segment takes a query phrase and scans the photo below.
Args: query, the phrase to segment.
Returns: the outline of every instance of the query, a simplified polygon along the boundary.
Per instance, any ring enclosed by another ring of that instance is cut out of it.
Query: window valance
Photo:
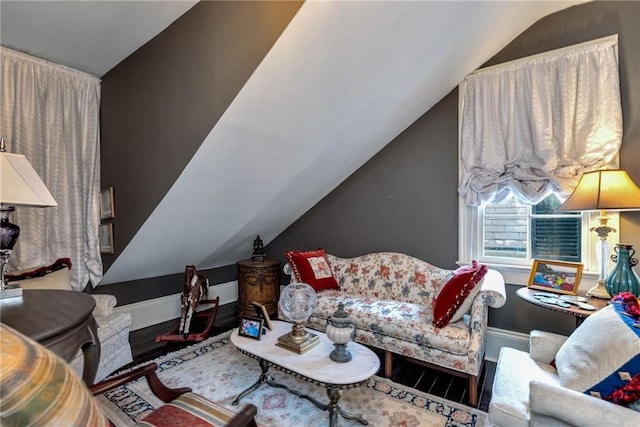
[[[461,174],[459,191],[468,205],[480,205],[486,202],[499,202],[512,193],[520,202],[536,204],[553,192],[564,198],[569,195],[584,172],[600,169],[616,167],[622,136],[622,121],[616,35],[602,39],[480,70],[468,76],[463,85],[460,143]]]

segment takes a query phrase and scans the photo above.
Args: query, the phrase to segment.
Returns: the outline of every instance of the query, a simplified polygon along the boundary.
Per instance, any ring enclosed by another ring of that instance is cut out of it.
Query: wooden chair
[[[191,388],[182,388],[172,389],[163,384],[156,374],[157,363],[150,363],[144,366],[101,382],[89,387],[90,392],[95,396],[145,376],[152,392],[161,400],[166,403],[149,414],[141,421],[141,425],[150,426],[167,426],[176,427],[180,425],[188,426],[194,424],[187,422],[183,424],[177,424],[173,418],[176,411],[180,411],[180,419],[191,416],[190,407],[197,406],[199,417],[206,417],[211,426],[246,427],[256,427],[255,417],[258,409],[252,404],[245,405],[240,411],[235,413],[218,404],[192,392]]]

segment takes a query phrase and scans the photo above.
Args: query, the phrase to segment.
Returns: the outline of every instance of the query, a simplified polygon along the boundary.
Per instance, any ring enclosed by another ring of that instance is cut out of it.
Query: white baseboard
[[[130,330],[133,331],[164,322],[179,318],[181,310],[180,297],[179,293],[154,299],[116,307],[113,312],[129,312],[132,316],[132,324]],[[497,328],[489,327],[487,333],[487,340],[485,354],[487,360],[496,362],[501,347],[511,347],[524,351],[528,351],[529,335]],[[220,305],[237,302],[238,296],[238,287],[237,280],[221,284],[210,286],[210,294],[211,298],[220,297]],[[208,308],[205,306],[200,306],[198,310]]]
[[[487,340],[485,350],[485,359],[495,362],[497,361],[500,350],[503,347],[511,347],[519,350],[529,352],[529,335],[513,331],[489,327],[487,333]]]
[[[132,316],[132,323],[130,331],[133,331],[164,322],[179,318],[181,313],[181,303],[180,299],[181,293],[175,294],[153,299],[116,307],[114,308],[114,312],[129,312]],[[210,298],[220,297],[220,305],[236,302],[238,298],[238,285],[237,281],[232,281],[224,283],[210,286],[209,291]],[[199,305],[198,310],[206,309],[207,305]]]

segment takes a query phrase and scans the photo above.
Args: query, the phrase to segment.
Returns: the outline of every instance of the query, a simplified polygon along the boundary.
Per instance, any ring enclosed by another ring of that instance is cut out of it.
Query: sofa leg
[[[476,376],[469,376],[469,396],[470,406],[476,408],[478,403],[477,401],[478,397],[478,389],[477,391],[478,383],[478,377]]]
[[[385,370],[384,374],[386,378],[391,378],[393,369],[392,368],[392,353],[389,351],[385,350],[385,360],[384,364],[385,366],[384,370]]]

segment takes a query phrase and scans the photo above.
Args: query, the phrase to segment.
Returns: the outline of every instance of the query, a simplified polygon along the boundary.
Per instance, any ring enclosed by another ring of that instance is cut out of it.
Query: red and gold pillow
[[[301,251],[303,252],[290,251],[284,252],[292,270],[296,281],[308,284],[313,287],[316,292],[328,289],[339,289],[338,284],[333,274],[324,249],[318,249],[314,251]]]
[[[434,302],[434,318],[433,323],[435,327],[442,328],[453,322],[460,320],[470,309],[474,299],[481,287],[479,284],[486,274],[488,267],[480,264],[474,260],[470,266],[463,266],[454,271],[454,274],[444,286],[437,296]]]

